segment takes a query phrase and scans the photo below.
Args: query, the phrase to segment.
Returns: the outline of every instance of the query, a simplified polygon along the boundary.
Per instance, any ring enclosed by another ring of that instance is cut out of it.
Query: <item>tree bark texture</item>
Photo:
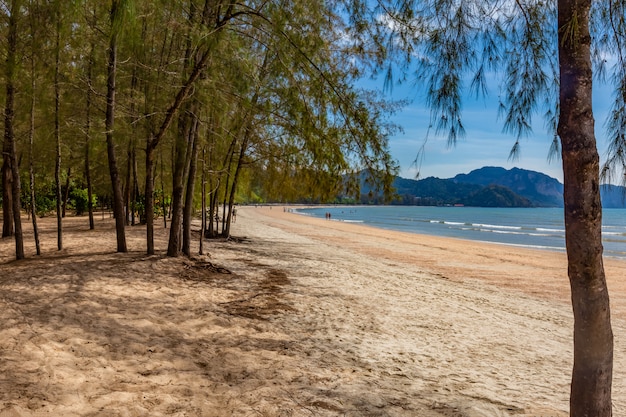
[[[150,146],[152,139],[149,139],[146,149],[145,166],[146,171],[144,189],[145,196],[146,224],[147,250],[147,255],[154,255],[155,251],[154,246],[154,175],[153,175],[155,163],[155,147]]]
[[[187,165],[190,160],[188,154],[191,154],[191,144],[192,135],[191,118],[185,114],[181,114],[179,118],[179,131],[176,139],[173,182],[172,207],[172,218],[170,224],[170,229],[167,256],[174,257],[180,254],[182,247],[182,235],[184,198],[184,194],[186,174],[189,170]]]
[[[113,193],[113,208],[116,225],[117,243],[117,252],[127,252],[125,233],[125,221],[124,204],[115,151],[115,146],[113,133],[115,116],[115,105],[117,58],[117,35],[114,29],[117,12],[118,0],[113,0],[111,10],[111,21],[113,33],[111,35],[109,47],[107,90],[107,102],[105,123],[108,161]]]
[[[91,180],[90,165],[90,146],[91,124],[91,91],[89,88],[87,92],[86,109],[85,138],[85,149],[84,154],[85,160],[84,162],[85,178],[87,184],[88,196],[88,209],[90,230],[95,230],[93,199],[93,189]],[[90,60],[88,74],[89,84],[91,87],[92,67],[92,61]]]
[[[190,134],[190,138],[193,142],[191,145],[191,151],[188,160],[189,160],[188,165],[187,183],[185,197],[185,202],[183,214],[183,239],[182,250],[185,255],[189,257],[191,256],[191,226],[193,211],[193,207],[195,184],[195,180],[197,169],[198,141],[199,141],[198,135],[199,123],[198,118],[194,116],[193,119],[193,126]]]
[[[32,89],[30,116],[29,139],[29,183],[30,187],[31,211],[33,230],[36,248],[36,254],[41,256],[41,248],[39,236],[39,231],[37,221],[36,196],[35,187],[34,160],[34,151],[35,117],[36,99],[35,101],[36,81],[34,50],[32,50],[33,55],[31,58],[31,91]],[[34,37],[34,30],[31,21],[31,33]]]
[[[3,220],[3,228],[2,237],[9,237],[14,235],[12,204],[12,174],[10,152],[10,144],[5,139],[3,142],[3,154],[2,177],[3,199],[2,198]]]
[[[206,227],[206,219],[207,215],[206,208],[207,210],[206,203],[206,150],[207,149],[203,148],[202,153],[202,164],[201,187],[201,231],[199,241],[199,255],[204,255],[204,249],[203,245],[204,241],[204,235]]]
[[[85,159],[84,163],[85,177],[88,193],[88,208],[90,231],[95,229],[93,198],[93,189],[91,180],[90,163],[90,150],[91,128],[92,87],[93,75],[93,69],[95,58],[95,43],[92,41],[90,48],[90,53],[87,68],[87,78],[88,86],[86,94],[85,134],[85,151],[84,153]],[[92,25],[95,26],[95,21]]]
[[[59,6],[57,3],[56,16],[56,34],[55,57],[55,70],[54,81],[55,103],[55,135],[56,149],[55,172],[56,198],[57,233],[57,248],[59,251],[63,249],[62,202],[61,173],[61,147],[60,124],[60,73],[60,18],[61,20]]]
[[[603,250],[601,235],[602,210],[600,201],[599,158],[596,145],[592,107],[592,69],[590,55],[589,13],[592,0],[559,0],[558,5],[560,83],[560,111],[558,131],[561,140],[564,177],[564,206],[568,268],[574,317],[574,359],[570,403],[570,416],[575,417],[610,417],[612,413],[611,395],[613,356],[613,337],[610,318],[609,299],[602,258]]]
[[[11,176],[12,184],[11,189],[13,221],[14,225],[14,233],[16,249],[16,259],[20,260],[25,257],[21,221],[21,200],[20,196],[21,192],[19,169],[17,161],[17,156],[16,143],[13,125],[14,121],[15,89],[14,83],[16,72],[17,38],[17,14],[20,8],[19,0],[13,0],[11,7],[11,15],[9,21],[9,31],[7,41],[6,82],[5,130],[4,140],[11,168]]]

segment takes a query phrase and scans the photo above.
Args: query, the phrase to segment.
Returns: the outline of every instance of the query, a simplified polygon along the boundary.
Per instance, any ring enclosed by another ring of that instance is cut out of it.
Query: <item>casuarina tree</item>
[[[517,136],[511,155],[520,153],[520,138],[530,132],[532,116],[537,110],[544,110],[553,133],[552,152],[560,150],[563,166],[566,247],[574,317],[574,359],[571,388],[570,415],[574,417],[607,417],[612,415],[611,397],[613,345],[608,294],[602,258],[603,252],[601,237],[600,166],[595,134],[592,95],[593,75],[609,72],[612,63],[616,92],[616,101],[608,124],[612,142],[606,172],[624,169],[626,138],[623,133],[626,126],[624,47],[626,38],[624,4],[616,1],[593,2],[589,0],[414,0],[392,1],[380,0],[376,2],[348,2],[357,23],[368,18],[379,23],[375,28],[357,24],[352,38],[357,44],[372,35],[389,50],[400,52],[402,69],[416,70],[415,75],[426,92],[434,130],[446,133],[451,144],[464,134],[461,112],[462,97],[467,96],[465,87],[479,94],[488,91],[490,77],[502,73],[500,88],[500,108],[505,130]]]

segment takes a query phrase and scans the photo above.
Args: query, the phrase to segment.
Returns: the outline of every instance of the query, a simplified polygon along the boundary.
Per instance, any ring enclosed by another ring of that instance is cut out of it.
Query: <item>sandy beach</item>
[[[381,230],[353,224],[313,218],[283,211],[279,207],[239,207],[232,240],[205,241],[205,254],[192,258],[165,258],[167,230],[156,229],[157,256],[145,256],[145,227],[127,228],[128,253],[116,254],[113,220],[97,216],[96,231],[89,231],[87,217],[65,219],[64,250],[56,251],[56,218],[41,219],[43,256],[35,257],[30,225],[25,221],[28,260],[13,261],[14,243],[11,239],[0,240],[0,417],[61,416],[305,416],[567,417],[572,356],[572,320],[565,254]],[[613,398],[615,416],[626,415],[626,267],[626,261],[605,259],[611,297],[615,346]]]

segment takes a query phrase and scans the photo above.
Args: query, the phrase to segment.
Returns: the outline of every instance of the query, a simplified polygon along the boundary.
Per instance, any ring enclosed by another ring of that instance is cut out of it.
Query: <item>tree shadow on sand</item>
[[[328,345],[328,340],[316,340],[310,335],[290,333],[281,328],[281,317],[300,313],[284,291],[293,284],[285,271],[259,264],[248,266],[250,273],[244,276],[231,273],[228,269],[205,261],[150,257],[137,253],[120,254],[101,252],[88,254],[69,254],[38,258],[5,265],[0,284],[0,409],[13,405],[35,412],[69,416],[174,415],[205,416],[242,415],[388,415],[379,398],[341,388],[341,379],[331,369],[320,372],[307,346],[325,344],[324,351],[341,351],[344,347]]]

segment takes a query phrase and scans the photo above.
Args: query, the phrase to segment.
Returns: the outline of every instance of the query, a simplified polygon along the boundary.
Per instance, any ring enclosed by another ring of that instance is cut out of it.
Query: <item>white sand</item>
[[[65,250],[57,253],[54,219],[44,219],[44,256],[36,258],[29,247],[28,260],[12,262],[13,241],[0,240],[0,416],[299,416],[554,417],[567,415],[571,366],[572,321],[564,254],[391,232],[282,212],[282,208],[241,208],[232,233],[246,240],[226,242],[214,241],[204,244],[211,256],[191,260],[144,256],[144,227],[128,228],[129,254],[116,254],[112,220],[98,218],[97,231],[87,231],[87,218],[67,218]],[[615,335],[614,416],[626,415],[625,370],[626,286],[619,282],[626,269],[626,262],[607,260]],[[166,234],[158,229],[157,248],[166,248]]]

